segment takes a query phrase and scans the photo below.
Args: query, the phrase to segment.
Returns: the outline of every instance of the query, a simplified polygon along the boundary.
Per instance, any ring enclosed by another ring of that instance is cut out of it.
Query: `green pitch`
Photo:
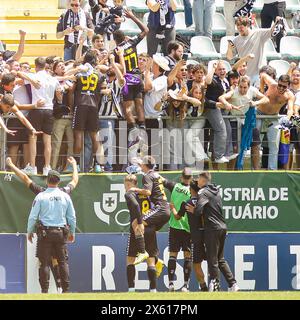
[[[147,292],[137,293],[85,293],[55,294],[0,294],[0,300],[172,300],[170,299],[179,300],[255,300],[300,300],[300,291],[286,291],[274,292],[271,291],[267,292],[242,292],[230,293],[226,292],[210,293],[201,293],[197,292],[183,293],[179,292],[177,293],[159,292],[155,294]]]

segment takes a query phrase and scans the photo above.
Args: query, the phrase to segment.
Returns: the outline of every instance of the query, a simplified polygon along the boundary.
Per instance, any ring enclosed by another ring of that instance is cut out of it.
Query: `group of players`
[[[184,253],[184,263],[183,267],[184,277],[184,285],[181,290],[185,292],[189,291],[189,282],[193,265],[200,291],[220,291],[219,269],[223,274],[228,284],[230,291],[238,291],[239,289],[227,263],[224,258],[224,247],[227,230],[226,224],[222,213],[221,200],[218,189],[214,185],[210,185],[210,173],[202,172],[197,180],[193,179],[192,171],[186,167],[182,172],[181,181],[177,183],[163,178],[155,169],[155,159],[150,156],[145,156],[139,163],[143,174],[142,183],[143,187],[138,189],[138,181],[136,176],[132,174],[127,175],[124,182],[126,192],[125,196],[130,215],[131,224],[127,250],[127,276],[129,292],[135,291],[135,266],[146,259],[148,267],[147,271],[150,284],[150,292],[156,292],[156,281],[162,271],[164,265],[162,260],[158,258],[158,248],[156,234],[165,224],[169,223],[169,255],[168,268],[169,292],[175,291],[175,274],[178,254],[181,249]],[[209,287],[207,286],[201,264],[205,260],[208,255],[208,268],[210,279]],[[171,193],[170,204],[168,203],[164,188],[168,189]],[[203,215],[203,209],[210,202],[207,208],[207,212]],[[204,228],[207,224],[208,228]]]
[[[189,282],[193,265],[200,291],[220,291],[219,270],[223,274],[228,284],[229,291],[239,291],[238,287],[231,271],[224,257],[224,247],[227,230],[226,224],[222,213],[222,204],[218,187],[212,184],[209,172],[200,173],[198,179],[193,179],[191,168],[185,168],[182,172],[180,182],[169,181],[161,176],[155,169],[156,165],[155,160],[152,156],[146,156],[139,160],[139,165],[143,174],[142,181],[142,188],[138,187],[137,175],[129,174],[125,176],[124,183],[126,192],[125,197],[130,216],[130,230],[127,248],[127,270],[128,292],[135,292],[135,285],[136,265],[146,260],[148,267],[147,272],[150,285],[150,292],[156,292],[158,278],[163,270],[164,264],[163,260],[159,259],[159,253],[156,232],[169,222],[169,255],[168,266],[169,292],[175,291],[175,274],[178,254],[181,249],[184,253],[184,285],[181,290],[185,292],[189,291]],[[46,189],[37,185],[21,170],[14,165],[10,158],[7,158],[6,163],[35,195]],[[69,195],[78,183],[77,163],[75,159],[71,157],[67,160],[73,168],[73,175],[72,180],[66,187],[60,188]],[[58,264],[54,253],[51,268],[56,284],[58,292],[62,291]],[[203,260],[207,260],[210,281],[207,287],[201,264]],[[169,204],[165,191],[165,187],[172,193]],[[39,248],[37,248],[37,258],[41,255]]]

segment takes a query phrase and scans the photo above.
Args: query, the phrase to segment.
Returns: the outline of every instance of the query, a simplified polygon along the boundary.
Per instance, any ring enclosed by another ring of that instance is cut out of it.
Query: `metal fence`
[[[159,117],[147,117],[146,122],[150,123],[152,126],[147,125],[147,130],[149,145],[149,154],[154,156],[161,169],[165,168],[166,160],[165,160],[168,155],[168,151],[166,139],[170,139],[168,123],[172,123],[169,117],[157,116]],[[124,165],[128,162],[127,135],[127,124],[125,120],[112,116],[108,117],[99,117],[99,120],[114,120],[116,125],[114,130],[115,138],[115,145],[113,146],[113,150],[107,150],[113,153],[113,158],[119,160],[115,163],[120,168],[115,171],[121,171],[120,166]],[[1,170],[5,170],[5,159],[7,156],[6,139],[6,135],[4,131],[0,129],[0,164]],[[183,128],[177,128],[178,130],[182,130],[188,122],[204,121],[206,118],[202,116],[200,117],[186,117],[183,121],[182,119]],[[83,142],[81,157],[81,170],[84,171],[86,158],[84,144]],[[224,119],[235,120],[246,118],[242,116],[222,115]],[[241,125],[239,120],[237,128],[237,144],[240,145],[241,133]],[[257,115],[257,119],[277,119],[282,116],[275,116]],[[204,136],[200,141],[202,144],[211,142],[209,141],[205,141]],[[15,117],[11,115],[4,116],[5,119]],[[176,139],[176,134],[170,137]],[[67,156],[64,154],[60,154],[60,156]],[[183,150],[182,159],[184,156],[184,152]],[[183,129],[183,135],[186,134]],[[68,119],[72,119],[71,115]]]

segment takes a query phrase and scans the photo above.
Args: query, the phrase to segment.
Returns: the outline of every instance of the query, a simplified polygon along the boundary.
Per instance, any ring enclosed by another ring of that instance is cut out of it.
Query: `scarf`
[[[123,95],[127,95],[128,93],[128,86],[133,85],[137,85],[141,82],[140,78],[134,75],[126,73],[124,77],[126,81],[125,80],[125,84],[123,88],[122,87],[122,91]]]
[[[168,1],[162,0],[157,1],[160,3],[160,25],[162,26],[166,25],[166,13],[167,15],[169,8],[168,10],[168,6],[167,2]]]
[[[252,11],[255,0],[247,0],[247,2],[238,10],[234,13],[233,17],[236,18],[242,16],[250,16]]]
[[[78,25],[82,26],[83,28],[87,28],[87,23],[86,16],[85,12],[80,8],[78,14],[74,13],[70,8],[66,13],[66,14],[64,18],[64,29]],[[68,41],[69,42],[73,44],[77,44],[79,43],[79,39],[81,35],[83,32],[81,29],[80,31],[76,31],[66,36]],[[84,46],[88,46],[87,40],[86,41],[85,39]]]

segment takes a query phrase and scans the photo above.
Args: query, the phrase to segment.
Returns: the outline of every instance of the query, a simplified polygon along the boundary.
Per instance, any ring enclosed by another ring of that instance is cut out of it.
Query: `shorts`
[[[147,224],[147,226],[154,226],[156,231],[158,231],[168,222],[170,218],[170,214],[169,205],[156,205],[156,206],[148,211],[143,215],[143,219]]]
[[[156,232],[154,228],[150,227],[145,227],[144,240],[145,238],[145,248],[150,257],[155,257],[159,255],[159,251],[157,243]],[[128,237],[127,250],[127,256],[132,257],[136,257],[136,256],[138,252],[136,244],[135,236],[133,231],[130,227],[130,232]]]
[[[44,110],[39,110],[33,109],[35,110],[30,110],[28,116],[28,120],[29,120],[36,131],[43,131],[43,133],[50,135],[52,135],[54,119],[53,114],[53,110],[46,109]]]
[[[143,95],[144,87],[142,82],[136,85],[128,85],[128,93],[125,95],[123,92],[123,101],[132,101],[136,99],[142,99],[143,97]]]
[[[198,231],[197,235],[193,234],[191,242],[192,260],[193,263],[200,263],[204,260],[206,260],[206,253],[204,241],[204,231],[202,230],[200,231]]]
[[[96,107],[88,106],[76,106],[74,112],[73,120],[72,124],[72,128],[76,130],[84,131],[97,132],[99,129],[99,121],[98,110]]]
[[[169,233],[169,252],[179,252],[180,250],[190,252],[191,250],[191,240],[190,233],[183,230],[172,228],[170,226]]]
[[[17,131],[14,136],[10,135],[7,135],[7,144],[8,146],[11,145],[28,144],[29,132],[29,130],[22,124],[20,120],[15,118],[10,118],[12,119],[8,119],[7,126],[10,130],[15,130]]]

